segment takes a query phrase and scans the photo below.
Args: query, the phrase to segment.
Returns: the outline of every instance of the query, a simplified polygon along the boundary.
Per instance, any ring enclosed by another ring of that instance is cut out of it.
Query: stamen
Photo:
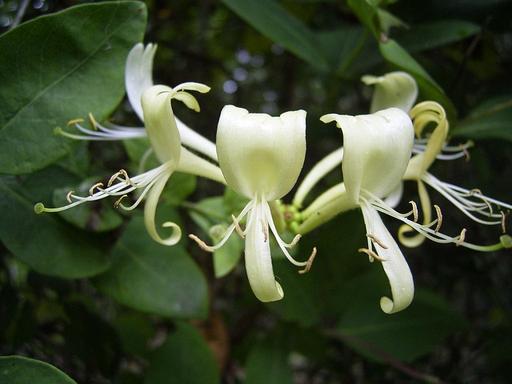
[[[502,233],[505,234],[506,234],[506,214],[502,211],[500,211],[501,217],[501,225]]]
[[[236,231],[239,236],[243,239],[245,238],[245,234],[241,227],[240,226],[238,221],[236,217],[232,214],[231,217]]]
[[[70,120],[67,122],[67,126],[75,125],[81,123],[85,121],[81,118],[77,118],[75,119]]]
[[[114,202],[114,206],[115,208],[119,208],[120,204],[121,206],[121,201],[128,196],[125,194],[123,195],[118,199]]]
[[[461,246],[465,239],[466,230],[464,227],[461,232],[458,238],[455,242],[456,246]]]
[[[130,178],[127,173],[126,170],[122,169],[120,169],[120,170],[113,175],[112,175],[107,184],[108,188],[109,187],[113,184],[116,179],[120,181],[124,181],[127,184],[133,185]],[[118,177],[123,175],[124,179]]]
[[[314,246],[311,254],[306,263],[306,265],[304,269],[298,271],[299,274],[304,274],[308,272],[311,268],[316,256],[317,252],[317,248],[315,247]]]
[[[386,261],[386,259],[379,256],[377,253],[370,249],[366,248],[360,248],[359,247],[358,252],[367,254],[370,258],[371,260],[375,259],[380,261],[382,262]]]
[[[105,185],[101,182],[99,182],[95,184],[89,189],[89,195],[93,196],[92,195],[94,194],[94,190],[97,189],[98,189],[99,192],[103,191],[103,188],[101,188]]]
[[[209,246],[202,240],[200,238],[193,234],[189,234],[188,237],[193,240],[197,243],[199,247],[208,252],[212,252],[214,251],[213,247]]]
[[[375,243],[379,245],[380,247],[384,249],[388,249],[388,247],[379,239],[375,236],[369,233],[365,235]]]
[[[418,210],[417,206],[415,202],[411,200],[411,201],[408,202],[412,205],[413,217],[413,221],[416,222],[417,222],[419,217]]]
[[[72,203],[72,199],[74,191],[72,191],[72,190],[68,192],[66,196],[66,200],[70,203]]]
[[[434,230],[436,233],[439,231],[442,225],[443,216],[440,208],[438,205],[434,205],[437,217],[437,224]]]
[[[264,242],[266,242],[268,241],[269,233],[268,227],[264,221],[265,220],[261,220],[260,223],[261,223],[262,231],[264,235]]]
[[[467,147],[461,145],[461,149],[464,154],[465,160],[467,162],[469,162],[471,158],[470,155],[469,150],[468,152]]]
[[[98,129],[98,125],[99,125],[92,114],[93,113],[89,113],[88,116],[89,119],[92,126],[94,130],[97,130]]]
[[[302,236],[303,235],[297,234],[290,243],[284,243],[287,248],[291,248],[295,246],[300,240]]]

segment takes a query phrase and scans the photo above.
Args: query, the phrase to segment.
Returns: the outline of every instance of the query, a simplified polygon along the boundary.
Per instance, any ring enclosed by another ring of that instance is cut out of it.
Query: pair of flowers
[[[410,244],[419,244],[425,236],[468,246],[462,237],[453,238],[438,233],[441,217],[429,223],[429,206],[419,180],[425,180],[426,170],[434,159],[450,148],[445,146],[447,124],[443,109],[435,103],[419,104],[411,112],[415,124],[407,114],[417,95],[416,83],[407,74],[397,73],[381,78],[365,78],[378,85],[371,105],[375,111],[371,115],[355,116],[329,114],[322,117],[323,122],[335,121],[343,131],[344,147],[329,155],[312,169],[298,189],[294,201],[296,210],[300,210],[304,198],[318,180],[342,162],[344,181],[325,192],[299,214],[300,218],[289,227],[299,233],[290,244],[282,240],[273,220],[272,203],[286,195],[296,183],[305,159],[306,143],[305,136],[306,112],[302,110],[283,113],[280,117],[250,113],[244,109],[228,105],[222,110],[218,125],[216,145],[192,130],[175,117],[171,105],[172,100],[180,101],[193,110],[199,111],[199,103],[189,91],[208,92],[210,87],[197,83],[183,83],[173,88],[152,83],[151,70],[156,47],[150,44],[145,48],[140,44],[132,49],[127,60],[125,81],[128,97],[134,110],[144,122],[145,129],[99,124],[91,117],[92,130],[82,126],[80,121],[72,121],[80,135],[59,131],[62,135],[77,139],[92,140],[116,140],[147,136],[151,144],[151,150],[162,165],[133,177],[121,170],[112,176],[105,187],[101,182],[91,187],[89,196],[83,197],[70,192],[68,196],[69,205],[58,208],[46,208],[39,202],[35,207],[36,212],[57,212],[87,202],[111,196],[119,197],[115,205],[127,210],[133,209],[145,198],[144,214],[146,227],[152,238],[165,245],[177,244],[181,236],[181,230],[175,223],[165,222],[162,227],[172,228],[171,236],[161,237],[155,223],[155,213],[160,194],[174,172],[186,172],[224,183],[250,200],[238,216],[234,217],[223,238],[211,247],[195,236],[190,235],[204,250],[213,251],[221,247],[235,231],[245,239],[245,263],[250,284],[257,298],[263,301],[280,300],[284,294],[273,273],[270,249],[270,232],[287,258],[304,272],[309,270],[316,254],[315,248],[307,261],[296,261],[288,251],[303,234],[326,222],[335,215],[357,207],[361,208],[367,229],[368,245],[359,251],[369,254],[370,260],[380,260],[390,282],[392,298],[382,297],[381,308],[389,314],[408,307],[413,298],[414,286],[410,270],[397,244],[382,222],[378,212],[383,212],[402,220],[409,226],[400,232],[402,239],[411,228],[421,233],[417,239],[408,238]],[[412,211],[404,215],[393,210],[392,206],[400,200],[401,183],[403,178],[418,179],[425,224],[417,224],[418,211],[414,203]],[[438,124],[427,141],[414,140],[414,133],[419,137],[430,122]],[[123,205],[122,198],[138,189],[142,191],[132,205]],[[481,207],[467,203],[481,214],[486,214]],[[243,230],[241,223],[245,218],[246,224]],[[452,157],[461,156],[459,150]]]

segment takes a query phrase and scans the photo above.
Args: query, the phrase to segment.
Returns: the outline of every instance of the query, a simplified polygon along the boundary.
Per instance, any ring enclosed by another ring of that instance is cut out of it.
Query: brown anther
[[[240,226],[238,221],[234,215],[231,216],[233,221],[234,227],[238,235],[243,239],[245,238],[245,235],[241,227]]]
[[[99,192],[103,191],[102,186],[103,188],[103,183],[99,182],[95,184],[89,189],[89,194],[92,195],[94,194],[94,190],[97,189],[98,189]]]
[[[123,181],[127,183],[128,184],[133,185],[130,178],[127,173],[124,169],[120,169],[120,170],[111,176],[107,184],[108,187],[110,187],[114,182],[117,178],[119,181]],[[125,178],[123,179],[118,176],[122,176]]]
[[[211,247],[208,246],[205,242],[195,235],[193,234],[189,234],[188,237],[193,240],[197,243],[199,247],[208,252],[212,252]]]
[[[298,271],[299,274],[304,274],[308,272],[311,268],[317,253],[317,248],[315,247],[314,246],[311,254],[307,261],[305,266],[304,269]]]
[[[373,261],[373,259],[376,259],[382,262],[385,261],[386,261],[386,259],[381,257],[375,252],[374,251],[367,248],[360,248],[359,247],[358,252],[367,254],[370,258],[370,261]]]
[[[440,208],[438,205],[434,205],[434,207],[436,211],[437,219],[437,223],[435,229],[433,230],[437,233],[440,229],[442,225],[443,216]]]
[[[417,222],[419,217],[417,205],[414,201],[413,202],[412,200],[408,202],[412,205],[413,221],[416,222]]]
[[[467,150],[467,146],[461,146],[462,148],[463,154],[464,152],[464,157],[466,162],[469,162],[471,158],[469,151]]]
[[[121,205],[122,200],[127,197],[126,193],[125,195],[123,195],[118,199],[114,202],[114,207],[117,208]]]
[[[380,247],[384,249],[388,249],[388,247],[379,239],[375,236],[371,234],[367,233],[366,236],[375,243],[379,245]]]
[[[482,193],[480,189],[476,188],[469,190],[470,197],[471,196],[478,195],[482,195]]]
[[[67,124],[68,126],[75,125],[79,123],[82,123],[84,120],[81,118],[76,118],[78,119],[73,119],[68,121]]]
[[[301,239],[302,235],[299,234],[298,233],[288,245],[289,248],[291,248],[295,246],[299,241]]]
[[[72,190],[68,192],[66,196],[66,200],[70,203],[72,203],[72,199],[74,191],[72,191]]]
[[[502,232],[504,235],[507,231],[506,230],[506,214],[502,211],[500,211],[501,217],[501,226]]]
[[[461,232],[455,243],[456,245],[457,246],[461,246],[465,239],[466,230],[464,227]]]
[[[98,123],[97,122],[92,114],[93,113],[89,113],[88,116],[90,122],[93,128],[96,130],[97,128]]]
[[[262,220],[261,221],[262,230],[264,237],[264,242],[266,242],[268,241],[269,233],[268,226],[266,222]]]

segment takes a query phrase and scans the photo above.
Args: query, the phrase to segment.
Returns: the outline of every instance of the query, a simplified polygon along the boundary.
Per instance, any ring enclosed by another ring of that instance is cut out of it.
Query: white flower
[[[382,76],[364,75],[361,80],[367,85],[374,85],[375,89],[372,98],[370,112],[373,113],[388,108],[395,107],[400,109],[407,113],[413,106],[418,94],[418,88],[416,82],[412,76],[405,72],[399,71],[388,73]]]
[[[142,94],[153,85],[152,73],[153,59],[157,48],[156,44],[148,44],[145,48],[142,43],[138,43],[131,50],[126,60],[125,73],[125,87],[130,105],[141,121],[145,121],[142,106]],[[81,125],[82,120],[78,119],[69,122],[82,134],[74,134],[59,129],[55,132],[67,137],[80,140],[99,141],[110,141],[146,137],[147,133],[143,127],[129,127],[108,123],[104,125],[97,122],[90,113],[89,118],[94,129],[88,129]],[[205,155],[211,159],[217,161],[215,144],[199,134],[174,117],[181,137],[181,143],[187,147]],[[199,105],[195,99],[186,97],[184,92],[175,97],[182,101],[191,109],[199,111]],[[194,90],[204,93],[208,92],[210,88],[205,86]]]
[[[303,165],[306,149],[305,132],[306,124],[305,120],[306,112],[302,110],[287,112],[275,117],[260,113],[250,113],[244,109],[228,105],[223,108],[218,124],[217,139],[217,149],[220,166],[228,185],[240,194],[250,199],[250,201],[227,230],[223,239],[214,246],[208,246],[194,235],[190,235],[204,250],[213,251],[221,247],[235,229],[245,240],[245,261],[248,278],[253,291],[258,299],[265,302],[279,300],[283,297],[284,291],[274,276],[270,251],[270,240],[269,233],[272,232],[279,246],[287,258],[295,265],[305,267],[302,272],[309,270],[316,250],[307,262],[297,262],[286,250],[298,242],[298,236],[289,245],[280,238],[273,220],[269,203],[286,195],[296,182]],[[242,231],[238,223],[247,215],[246,229]]]
[[[141,103],[146,126],[146,130],[153,149],[161,165],[155,168],[134,177],[129,177],[125,170],[121,170],[112,176],[105,187],[102,182],[92,186],[89,191],[90,195],[85,197],[79,196],[70,191],[67,196],[69,204],[65,206],[56,208],[47,208],[41,203],[37,203],[34,208],[36,213],[51,212],[57,212],[65,210],[86,202],[96,201],[111,196],[118,197],[115,205],[126,210],[131,210],[138,206],[141,201],[146,198],[144,212],[145,224],[149,234],[156,241],[165,245],[174,245],[179,241],[181,234],[179,226],[171,222],[164,223],[162,227],[170,227],[174,232],[167,238],[162,238],[158,233],[155,223],[155,214],[160,195],[168,180],[175,171],[185,172],[206,177],[225,183],[219,168],[182,147],[180,136],[171,106],[171,99],[198,103],[195,99],[187,90],[203,91],[209,87],[202,84],[194,83],[184,83],[172,88],[160,85],[153,86],[145,90],[141,97]],[[127,194],[142,188],[140,195],[132,205],[126,207],[121,201]]]

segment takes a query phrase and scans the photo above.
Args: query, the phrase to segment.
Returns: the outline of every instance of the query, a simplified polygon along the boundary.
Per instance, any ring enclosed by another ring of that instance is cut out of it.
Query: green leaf
[[[113,251],[113,264],[111,269],[95,280],[99,289],[119,302],[135,309],[150,313],[177,318],[201,318],[206,316],[208,308],[207,285],[202,273],[180,244],[170,247],[161,245],[152,240],[147,233],[141,216],[135,216],[129,224]]]
[[[460,122],[452,131],[452,135],[478,139],[504,139],[512,141],[512,95],[506,95],[508,96],[496,97],[488,100],[473,110],[468,117]]]
[[[100,120],[110,114],[122,98],[124,91],[123,80],[125,59],[132,46],[142,38],[145,27],[146,9],[143,2],[121,1],[76,6],[55,14],[36,18],[0,36],[0,84],[0,172],[14,174],[26,173],[45,167],[64,155],[69,150],[64,139],[53,134],[54,128],[72,119],[86,116],[90,111]]]
[[[288,356],[289,352],[283,342],[282,338],[278,337],[274,337],[269,340],[257,343],[250,351],[246,364],[246,384],[258,384],[262,383],[269,384],[282,384],[293,383],[292,371],[288,363]]]
[[[379,361],[385,361],[388,356],[406,361],[411,361],[432,351],[433,348],[440,344],[445,337],[461,329],[465,324],[464,319],[456,312],[440,296],[425,290],[417,290],[412,304],[404,310],[398,313],[390,315],[383,313],[379,304],[380,296],[387,295],[388,285],[383,270],[374,270],[349,282],[341,292],[340,299],[345,302],[346,309],[339,323],[339,332],[346,343],[364,355]]]
[[[42,195],[48,195],[52,189],[42,183],[58,182],[61,177],[65,177],[62,172],[55,169],[50,169],[33,175],[26,179],[23,186],[12,177],[5,176],[0,178],[0,209],[2,216],[0,223],[0,238],[7,248],[17,257],[39,273],[66,278],[81,278],[95,275],[106,270],[110,264],[103,239],[65,224],[57,215],[52,213],[38,215],[34,214],[34,203],[41,200]],[[36,192],[36,186],[42,190]],[[38,196],[33,195],[37,192]]]
[[[348,0],[347,3],[352,10],[361,22],[374,36],[374,37],[379,38],[380,32],[380,27],[378,21],[377,14],[378,8],[376,2],[371,0]]]
[[[191,325],[181,322],[177,322],[175,331],[170,333],[165,343],[154,352],[150,361],[150,365],[146,372],[145,384],[214,384],[220,382],[220,375],[218,366],[210,349],[197,330]]]
[[[431,49],[459,41],[476,34],[481,30],[479,26],[471,22],[460,20],[441,20],[420,24],[412,24],[410,29],[396,34],[396,39],[408,52],[416,52]]]
[[[264,35],[274,42],[279,44],[297,56],[310,64],[320,70],[327,70],[329,67],[327,59],[319,48],[314,34],[303,22],[292,15],[276,1],[272,0],[223,0],[224,4]]]
[[[426,99],[436,101],[440,103],[446,111],[451,121],[455,117],[456,113],[455,107],[451,101],[446,95],[442,89],[430,76],[416,60],[402,47],[395,41],[390,39],[385,42],[379,42],[379,48],[382,55],[387,61],[412,75],[415,79],[421,92]]]
[[[0,357],[0,382],[8,384],[75,384],[77,383],[64,373],[53,366],[44,362],[37,360],[19,356],[6,356],[4,357]]]

